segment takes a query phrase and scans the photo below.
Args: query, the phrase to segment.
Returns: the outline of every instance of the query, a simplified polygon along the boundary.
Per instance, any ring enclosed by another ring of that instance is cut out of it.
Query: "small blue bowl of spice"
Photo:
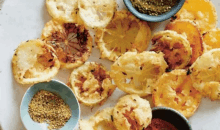
[[[20,115],[23,123],[27,130],[51,130],[55,129],[66,130],[72,130],[76,128],[78,124],[78,121],[80,117],[80,107],[78,102],[71,89],[66,85],[56,80],[52,80],[49,82],[45,82],[36,84],[29,88],[26,92],[22,100],[20,108]]]
[[[145,21],[154,22],[160,22],[168,19],[175,15],[181,8],[183,5],[185,1],[186,0],[124,0],[124,2],[130,12],[140,19]]]

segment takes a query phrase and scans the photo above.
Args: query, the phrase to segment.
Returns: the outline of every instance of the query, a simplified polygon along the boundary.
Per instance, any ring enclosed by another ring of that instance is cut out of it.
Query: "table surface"
[[[0,129],[7,130],[23,130],[25,129],[21,121],[20,116],[20,104],[23,96],[25,92],[29,86],[21,86],[15,82],[12,74],[11,63],[11,59],[15,50],[20,42],[25,41],[29,39],[35,39],[40,37],[41,33],[45,23],[51,19],[46,9],[45,0],[6,0],[4,1],[0,0],[0,46],[0,79],[1,83],[0,92]],[[188,120],[192,126],[193,130],[219,130],[220,118],[220,101],[212,101],[204,98],[195,114]],[[116,103],[119,97],[120,97],[126,94],[117,89],[113,94],[107,101],[103,106],[98,106],[92,109],[81,104],[81,118],[87,118],[98,110],[108,107],[113,107]],[[112,62],[98,58],[100,57],[99,51],[97,48],[93,48],[89,61],[93,61],[104,64],[109,70]],[[71,71],[69,70],[61,70],[55,78],[67,84],[67,79]],[[153,32],[164,29],[164,26],[170,21],[166,21],[161,23],[149,23]],[[212,1],[216,7],[217,13],[218,11],[220,16],[220,0],[212,0]],[[117,0],[119,9],[125,8],[123,0]]]

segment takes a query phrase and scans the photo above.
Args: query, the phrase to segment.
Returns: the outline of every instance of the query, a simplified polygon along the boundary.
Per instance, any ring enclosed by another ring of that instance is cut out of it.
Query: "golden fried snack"
[[[127,52],[123,55],[117,59],[117,60],[111,67],[110,75],[114,80],[115,84],[119,87],[118,88],[127,93],[132,94],[137,94],[140,96],[146,96],[150,94],[151,94],[151,86],[153,86],[156,81],[165,71],[168,66],[167,65],[163,57],[163,54],[161,53],[158,54],[154,52],[146,52],[146,51],[141,53],[133,52]]]
[[[153,96],[153,102],[155,106],[164,106],[173,108],[182,113],[187,118],[193,115],[200,103],[202,95],[195,89],[194,90],[193,85],[190,76],[188,75],[186,70],[177,69],[170,72],[171,73],[166,73],[162,75],[154,86],[153,89],[153,93],[152,98]]]
[[[207,32],[203,35],[203,42],[210,48],[208,49],[220,48],[220,29],[216,28],[218,29],[214,29]]]
[[[114,106],[113,115],[114,123],[117,129],[120,130],[143,130],[143,128],[145,128],[150,124],[152,117],[152,113],[150,105],[148,101],[139,97],[139,96],[134,94],[132,95],[127,95],[119,99],[119,100],[115,107]]]
[[[115,0],[81,0],[77,1],[80,3],[78,4],[79,10],[79,15],[86,25],[93,28],[96,27],[105,27],[111,20],[113,16],[115,11],[116,11],[116,5],[117,5]]]
[[[84,26],[71,23],[64,23],[53,20],[52,20],[47,23],[46,24],[42,32],[42,39],[43,39],[56,50],[56,53],[61,63],[61,67],[69,69],[78,67],[84,63],[87,60],[91,53],[92,47],[92,38],[89,33],[87,29],[86,30]]]
[[[214,6],[210,0],[185,0],[185,2],[183,6],[179,12],[173,17],[173,19],[182,20],[190,20],[194,22],[198,26],[199,30],[201,33],[202,34],[207,31],[211,29],[216,27],[217,21],[217,15],[216,10]]]
[[[89,120],[80,120],[79,123],[79,129],[82,130],[118,130],[115,127],[113,120],[113,108],[106,108],[102,110],[95,113],[95,115],[91,116]]]
[[[73,71],[71,74],[69,81],[71,85],[71,88],[73,91],[78,100],[84,104],[89,106],[93,106],[97,104],[101,104],[105,102],[108,97],[113,93],[116,87],[116,86],[112,84],[112,81],[107,70],[100,64],[93,62],[86,62],[85,64],[78,68],[73,70]]]
[[[147,49],[151,36],[151,31],[147,23],[138,19],[128,11],[123,10],[121,11],[117,11],[114,15],[113,19],[112,20],[107,26],[107,27],[101,29],[97,29],[95,41],[98,46],[100,50],[101,56],[101,58],[106,58],[112,61],[114,61],[120,56],[126,52],[129,51],[135,51],[142,52]]]
[[[170,23],[166,25],[165,30],[171,30],[175,31],[180,34],[186,35],[192,49],[192,56],[190,61],[188,65],[189,66],[190,66],[194,63],[197,58],[203,54],[203,44],[202,37],[200,33],[196,24],[191,21],[187,20],[175,20],[174,22],[170,22]]]
[[[22,84],[32,84],[40,82],[44,82],[49,81],[57,74],[60,67],[60,64],[58,59],[54,52],[53,48],[47,45],[41,40],[29,40],[21,43],[16,50],[13,56],[12,61],[12,68],[15,80],[19,83]]]
[[[195,61],[193,65],[190,68],[191,73],[191,78],[193,83],[193,87],[194,87],[199,91],[201,92],[203,96],[209,97],[212,100],[220,99],[220,66],[220,49],[213,49],[205,53]]]
[[[163,52],[164,54],[164,58],[167,63],[169,67],[169,69],[178,69],[183,68],[188,64],[191,59],[192,55],[192,50],[188,41],[183,35],[179,34],[174,31],[167,30],[165,31],[161,31],[153,35],[152,42],[152,46],[153,44],[151,51],[159,52]]]
[[[78,11],[78,0],[46,0],[46,3],[47,9],[50,15],[55,19],[59,21],[68,22],[66,23],[71,22],[75,22],[76,24],[78,17],[77,15]]]

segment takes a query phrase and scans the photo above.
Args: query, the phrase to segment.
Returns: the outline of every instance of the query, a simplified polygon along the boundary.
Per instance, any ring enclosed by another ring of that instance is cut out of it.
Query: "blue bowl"
[[[188,121],[185,117],[184,115],[183,115],[179,112],[171,108],[167,107],[154,107],[152,110],[152,119],[154,118],[158,118],[168,122],[172,124],[179,130],[192,130],[191,126]]]
[[[60,82],[55,80],[51,80],[50,82],[39,83],[34,85],[27,90],[22,100],[20,108],[20,113],[21,119],[26,129],[31,130],[47,130],[47,128],[48,124],[44,123],[38,123],[33,121],[30,116],[28,112],[28,106],[32,98],[38,91],[43,90],[49,91],[59,95],[64,101],[67,105],[68,104],[72,111],[72,115],[71,117],[65,125],[65,126],[60,129],[61,130],[72,130],[77,127],[79,118],[80,118],[80,107],[78,102],[71,89],[63,83]]]
[[[177,0],[177,2],[175,6],[173,7],[172,8],[170,11],[157,16],[153,16],[138,12],[132,5],[131,1],[129,0],[124,0],[124,2],[130,12],[137,17],[142,20],[152,22],[159,22],[164,21],[170,18],[174,15],[180,10],[183,5],[185,1],[186,0]]]

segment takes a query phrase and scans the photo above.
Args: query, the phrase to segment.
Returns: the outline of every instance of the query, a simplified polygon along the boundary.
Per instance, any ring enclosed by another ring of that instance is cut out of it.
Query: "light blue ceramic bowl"
[[[30,116],[28,112],[28,106],[32,98],[38,91],[43,89],[44,90],[52,92],[61,96],[61,97],[70,107],[72,111],[72,115],[68,122],[59,130],[72,130],[77,127],[78,121],[80,117],[80,107],[78,102],[71,89],[63,83],[60,82],[56,80],[52,80],[49,82],[39,83],[34,85],[27,90],[22,100],[20,108],[20,113],[21,119],[26,129],[31,130],[47,130],[47,128],[48,124],[42,123],[44,124],[35,122],[30,118]]]
[[[131,0],[124,0],[124,2],[130,12],[134,15],[140,19],[145,20],[143,21],[156,22],[160,22],[166,20],[170,18],[174,15],[180,10],[183,5],[185,1],[186,0],[177,0],[177,2],[175,6],[173,7],[172,8],[169,12],[164,13],[161,15],[156,16],[152,16],[138,12],[132,5]]]

